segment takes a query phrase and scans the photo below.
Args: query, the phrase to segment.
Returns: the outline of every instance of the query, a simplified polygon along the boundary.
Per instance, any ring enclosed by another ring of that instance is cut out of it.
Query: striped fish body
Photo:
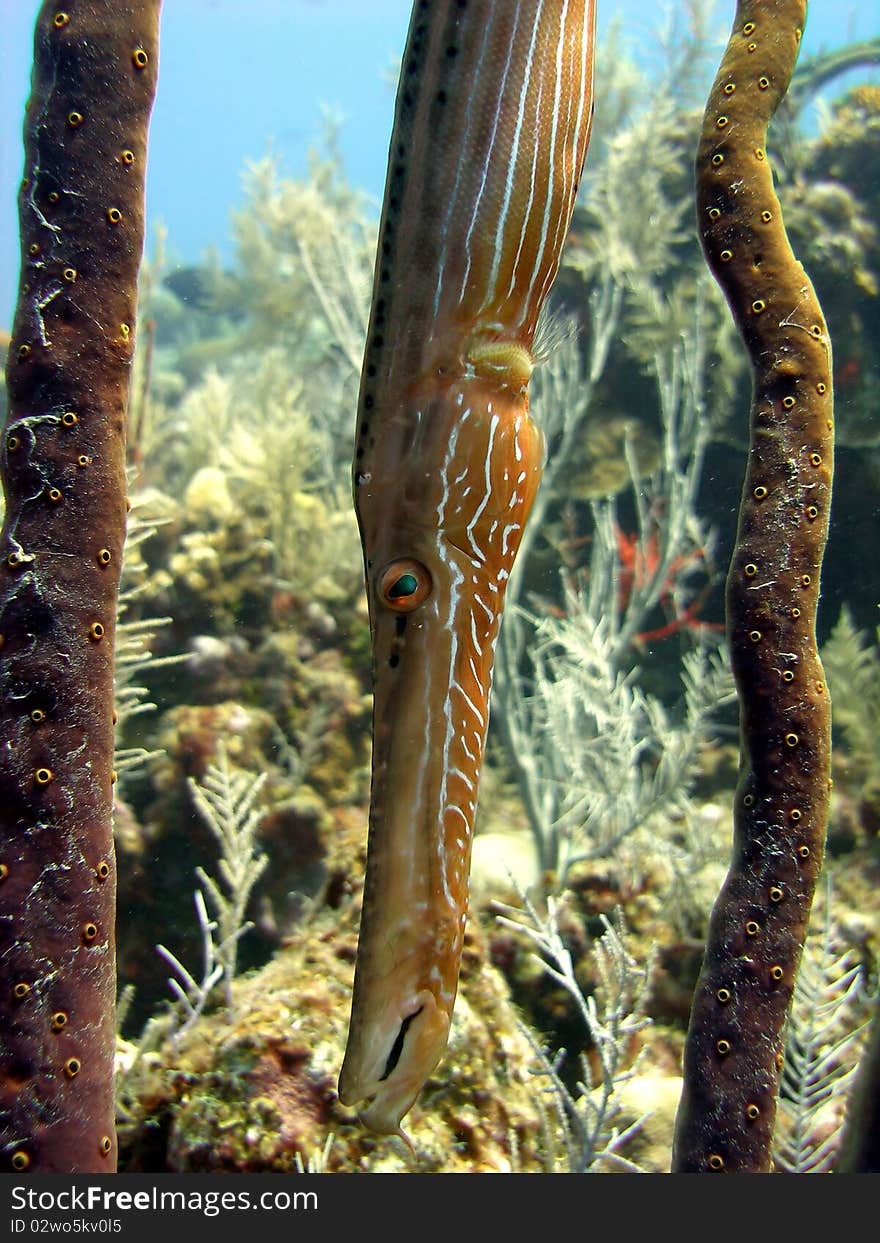
[[[559,263],[588,141],[591,112],[593,5],[587,0],[446,3],[416,3],[401,74],[358,415],[354,489],[365,560],[374,658],[373,770],[367,869],[349,1041],[338,1090],[344,1104],[368,1103],[361,1117],[376,1130],[394,1132],[444,1051],[455,997],[465,922],[472,834],[487,723],[493,656],[507,583],[542,472],[544,439],[529,415],[528,390],[536,325]]]

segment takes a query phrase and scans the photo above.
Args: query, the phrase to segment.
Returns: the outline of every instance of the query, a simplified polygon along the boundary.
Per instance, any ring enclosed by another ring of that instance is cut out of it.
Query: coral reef
[[[583,1167],[582,1121],[605,1093],[601,1035],[583,1017],[583,1006],[607,1013],[594,951],[621,911],[634,973],[652,965],[639,1016],[651,1021],[611,1049],[618,1071],[600,1140],[614,1152],[590,1168],[668,1170],[682,1046],[711,905],[730,853],[737,752],[729,683],[721,674],[722,575],[746,450],[742,420],[751,377],[722,297],[705,272],[692,222],[691,156],[713,33],[702,6],[690,6],[691,24],[658,37],[656,65],[635,67],[619,33],[600,59],[592,154],[557,284],[557,326],[539,337],[532,406],[549,443],[544,478],[509,587],[475,840],[470,922],[450,1054],[411,1117],[418,1165],[398,1140],[371,1138],[335,1095],[348,1009],[364,861],[369,775],[369,630],[348,474],[376,231],[368,202],[348,184],[332,131],[302,180],[290,180],[271,153],[249,167],[230,266],[211,256],[185,268],[168,266],[175,221],[143,267],[129,429],[132,496],[119,641],[116,836],[119,878],[119,972],[124,988],[118,1056],[121,1168],[136,1170],[286,1171],[317,1163],[329,1170],[557,1170]],[[864,568],[877,562],[878,396],[876,87],[859,85],[826,108],[813,135],[794,111],[768,138],[786,223],[819,291],[835,345],[840,477],[825,576],[821,647],[837,716],[828,848],[833,951],[861,981],[826,1032],[795,1017],[807,1069],[797,1089],[785,1070],[775,1146],[777,1168],[837,1168],[843,1079],[811,1118],[810,1065],[850,1076],[879,963],[876,589]],[[223,927],[198,871],[221,883],[222,848],[193,796],[226,755],[228,789],[253,790],[250,857],[270,860]],[[496,920],[494,901],[522,908],[525,893],[541,923],[549,894],[580,999],[556,977],[565,963],[534,957],[535,940]]]
[[[478,932],[468,934],[463,955],[462,988],[446,1061],[410,1117],[409,1128],[418,1163],[399,1139],[372,1137],[337,1099],[335,1084],[345,1039],[356,940],[357,910],[347,903],[334,912],[324,910],[305,923],[293,944],[280,951],[266,967],[234,982],[232,1019],[225,1009],[205,1016],[196,1027],[135,1058],[132,1046],[122,1052],[131,1065],[121,1078],[121,1146],[126,1169],[183,1172],[290,1172],[298,1158],[320,1149],[333,1136],[325,1167],[328,1171],[521,1172],[540,1169],[541,1112],[530,1073],[532,1047],[518,1030],[501,975],[487,963],[485,941]]]
[[[607,86],[617,137],[604,144],[579,206],[561,277],[562,302],[582,323],[578,340],[565,332],[536,372],[534,405],[551,446],[543,486],[521,549],[522,572],[509,585],[510,613],[497,658],[494,738],[491,736],[475,845],[474,936],[488,935],[492,959],[551,1058],[564,1048],[595,1057],[569,996],[530,960],[527,943],[493,921],[490,898],[520,901],[508,884],[505,859],[516,850],[519,883],[540,903],[562,874],[547,871],[542,843],[565,826],[545,798],[567,793],[569,818],[579,802],[588,855],[564,867],[572,902],[562,919],[564,941],[588,997],[598,984],[590,960],[602,917],[621,907],[632,932],[634,956],[645,964],[652,944],[660,946],[644,1011],[653,1019],[634,1077],[618,1087],[620,1128],[639,1121],[654,1086],[667,1103],[662,1133],[651,1139],[651,1123],[630,1134],[621,1154],[648,1169],[669,1168],[670,1103],[678,1087],[677,1064],[713,892],[732,831],[729,810],[736,763],[727,687],[720,679],[682,686],[678,676],[687,654],[707,673],[718,642],[719,576],[715,567],[727,553],[736,461],[728,417],[744,399],[745,366],[731,361],[732,330],[723,303],[701,275],[696,240],[689,234],[686,154],[696,114],[687,105],[640,117],[626,88],[625,56]],[[185,275],[203,291],[185,313],[160,268],[147,301],[158,320],[139,485],[167,522],[139,549],[141,588],[134,616],[172,616],[151,644],[157,655],[188,654],[184,664],[145,677],[160,713],[137,719],[127,737],[165,755],[126,789],[131,814],[126,838],[156,852],[161,872],[173,882],[146,922],[191,970],[201,957],[202,934],[191,901],[195,866],[212,868],[215,846],[192,808],[186,777],[201,779],[225,740],[240,772],[265,773],[258,838],[272,863],[256,885],[248,914],[255,926],[240,941],[240,969],[250,973],[234,984],[241,1006],[258,1005],[258,985],[282,958],[308,957],[330,909],[351,936],[362,867],[369,707],[366,616],[346,488],[350,402],[364,329],[373,231],[330,146],[305,183],[289,183],[270,159],[253,170],[250,204],[236,224],[240,248],[231,272],[210,264]],[[558,735],[567,675],[584,680],[583,660],[573,652],[570,670],[553,668],[544,702],[557,723],[511,731],[540,684],[528,655],[538,626],[549,654],[583,607],[616,619],[593,668],[612,692],[597,699],[594,686],[583,708],[595,710],[595,724]],[[322,1152],[331,1131],[337,1138],[326,1155],[329,1168],[409,1168],[394,1141],[366,1141],[330,1094],[313,1111],[321,1120],[289,1132],[300,1137],[283,1148],[270,1141],[267,1168],[287,1168],[302,1153]],[[593,776],[600,739],[627,725],[632,701],[649,706],[633,731],[625,794],[667,790],[611,858],[599,843],[616,835],[597,813],[602,789]],[[851,855],[845,834],[835,860],[835,902],[847,944],[873,971],[877,916],[862,883],[868,859]],[[159,1169],[183,1087],[165,1079],[151,1129],[148,1106],[125,1124],[125,1159]],[[166,967],[143,939],[120,950],[137,995],[125,1029],[132,1038],[164,994]],[[173,1057],[199,1055],[199,1074],[213,1074],[205,1030],[223,1030],[224,1017],[215,1000],[178,1042]],[[664,205],[662,246],[626,207],[635,179]],[[282,307],[295,285],[297,334],[262,312],[247,290],[256,271],[266,306]],[[219,1139],[208,1094],[196,1092],[184,1150],[197,1142],[199,1125]],[[243,1101],[217,1068],[217,1111],[239,1120]],[[831,818],[843,826],[856,788],[841,780]],[[286,474],[262,447],[294,433]],[[813,182],[789,183],[787,167],[803,169],[820,140],[802,140],[807,155],[783,169],[781,193]],[[565,1150],[558,1139],[524,1168],[553,1168]],[[144,901],[137,863],[122,869],[124,892]],[[142,1055],[156,1076],[170,1059],[167,1041]],[[530,794],[522,765],[544,774],[540,797]],[[582,787],[539,766],[564,761]],[[603,482],[577,482],[602,456]],[[658,761],[679,739],[682,767]],[[867,237],[856,230],[853,241],[868,272]],[[444,1110],[440,1080],[426,1100],[431,1110]],[[837,503],[845,520],[859,494],[847,491]],[[229,1168],[252,1168],[246,1153],[229,1156]],[[417,1147],[427,1144],[428,1127],[416,1116]],[[316,987],[306,965],[296,987]],[[841,735],[840,765],[849,762],[847,735]],[[197,349],[211,362],[190,371]],[[332,1077],[331,1055],[314,1068]]]

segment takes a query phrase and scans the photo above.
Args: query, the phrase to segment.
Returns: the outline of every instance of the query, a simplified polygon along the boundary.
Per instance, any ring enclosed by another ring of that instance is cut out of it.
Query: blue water
[[[210,246],[229,256],[229,212],[242,201],[242,174],[247,162],[274,150],[286,171],[295,176],[305,173],[308,147],[320,142],[324,108],[341,118],[340,142],[350,181],[381,201],[397,65],[406,32],[412,0],[165,0],[162,17],[160,85],[152,119],[147,212],[151,227],[160,220],[169,230],[170,257],[193,262]],[[0,55],[0,297],[0,328],[10,327],[18,269],[16,187],[21,174],[20,118],[28,87],[33,25],[38,0],[0,0],[4,31]],[[806,55],[880,33],[880,0],[812,0],[803,49]],[[639,60],[657,59],[657,30],[667,9],[683,11],[683,4],[649,5],[643,0],[599,0],[599,35],[618,18]],[[731,0],[716,4],[719,47],[726,38],[734,7]]]

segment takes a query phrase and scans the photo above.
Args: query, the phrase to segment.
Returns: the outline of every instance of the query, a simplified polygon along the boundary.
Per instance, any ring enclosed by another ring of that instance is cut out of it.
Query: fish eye
[[[420,562],[408,559],[402,559],[390,563],[381,574],[379,581],[379,595],[382,602],[393,611],[404,613],[412,611],[425,600],[431,591],[432,583],[428,570]]]

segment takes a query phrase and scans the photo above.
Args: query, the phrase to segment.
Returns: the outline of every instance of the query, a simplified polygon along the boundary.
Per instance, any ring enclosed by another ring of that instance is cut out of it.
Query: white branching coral
[[[581,1078],[572,1092],[560,1073],[564,1051],[552,1058],[526,1026],[522,1028],[535,1053],[542,1096],[546,1106],[545,1144],[548,1167],[556,1172],[583,1173],[612,1168],[634,1172],[639,1168],[620,1151],[639,1128],[644,1118],[622,1128],[617,1125],[619,1088],[634,1076],[640,1057],[632,1055],[632,1040],[651,1023],[643,1013],[652,964],[640,965],[628,950],[628,934],[619,909],[612,920],[602,915],[603,933],[593,945],[592,960],[598,979],[595,992],[586,997],[577,980],[572,959],[559,931],[559,903],[550,897],[544,916],[523,896],[523,909],[496,903],[499,922],[530,939],[538,951],[534,956],[548,976],[566,991],[585,1026],[602,1073],[594,1075],[588,1058],[582,1054],[579,1061]]]
[[[251,316],[254,328],[262,343],[280,341],[300,355],[305,348],[312,363],[341,365],[352,388],[359,377],[367,325],[376,227],[367,221],[363,196],[347,185],[332,128],[326,138],[326,157],[311,156],[309,177],[301,182],[280,176],[278,162],[271,155],[250,165],[245,181],[248,205],[234,217],[239,267],[247,274],[238,297]]]
[[[832,1170],[842,1139],[846,1100],[855,1074],[865,1026],[860,1015],[864,981],[862,969],[851,950],[843,948],[831,915],[830,884],[826,889],[824,908],[807,938],[796,984],[786,1043],[774,1156],[778,1167],[788,1173],[824,1173]]]
[[[170,969],[172,973],[167,982],[176,1004],[172,1009],[170,1032],[176,1040],[190,1030],[204,1012],[216,986],[223,977],[224,971],[220,956],[223,945],[216,939],[217,921],[209,918],[203,893],[197,889],[193,895],[201,937],[202,953],[202,966],[200,978],[196,978],[174,953],[161,943],[156,946],[156,951]]]
[[[256,804],[268,776],[264,773],[256,776],[232,769],[222,742],[218,747],[218,762],[209,766],[201,784],[189,778],[189,786],[196,806],[219,845],[218,877],[213,877],[202,867],[195,868],[197,876],[217,923],[217,957],[221,965],[226,992],[227,1004],[231,1005],[231,985],[236,973],[238,940],[251,925],[245,921],[245,914],[252,890],[268,864],[268,856],[259,849],[257,836],[262,813]]]
[[[150,700],[148,687],[140,684],[145,676],[161,668],[180,663],[186,659],[186,655],[155,656],[152,649],[157,632],[172,622],[171,617],[149,617],[129,620],[125,617],[142,592],[145,569],[140,553],[141,545],[153,536],[165,519],[150,510],[149,497],[135,493],[129,515],[120,592],[118,600],[115,652],[114,693],[117,729],[121,736],[128,722],[135,717],[156,710],[157,705]],[[114,754],[114,766],[121,783],[144,771],[161,752],[140,746],[127,747],[117,744]]]
[[[841,737],[847,751],[848,775],[854,784],[863,786],[880,780],[880,754],[877,747],[877,738],[880,731],[880,626],[876,633],[877,643],[872,644],[867,634],[856,629],[850,610],[845,605],[830,636],[822,648],[821,655],[834,705],[834,727]]]
[[[523,578],[513,580],[499,646],[495,702],[543,870],[555,873],[559,888],[576,860],[609,854],[649,822],[656,834],[658,816],[688,820],[689,795],[717,711],[733,697],[733,686],[711,631],[701,629],[692,612],[691,573],[707,574],[711,536],[697,515],[697,495],[710,428],[702,401],[706,343],[698,299],[692,335],[654,357],[653,368],[662,418],[661,460],[646,481],[633,454],[630,458],[631,490],[637,530],[624,539],[614,498],[593,500],[591,552],[588,570],[574,582],[565,577],[561,607],[524,609],[516,605]],[[638,685],[638,646],[661,602],[672,615],[671,625],[692,637],[691,650],[681,658],[681,705],[674,711]],[[564,353],[550,372],[548,391],[565,392],[579,372],[575,356]],[[580,423],[584,408],[575,401],[571,418]]]
[[[533,774],[545,827],[543,850],[546,864],[556,869],[558,885],[563,885],[570,868],[581,859],[608,857],[628,838],[662,812],[666,819],[686,820],[692,812],[689,793],[699,769],[701,753],[711,733],[712,717],[730,691],[730,677],[719,655],[700,647],[682,657],[683,709],[676,720],[661,702],[638,686],[635,669],[624,672],[614,667],[613,638],[606,623],[592,615],[581,596],[568,594],[565,618],[544,618],[537,622],[533,690],[529,711],[536,738],[554,739],[554,745],[540,748]]]
[[[184,514],[195,528],[182,536],[179,550],[169,561],[169,570],[176,575],[199,569],[199,556],[209,559],[202,568],[206,585],[222,574],[222,547],[217,547],[218,529],[240,520],[252,537],[265,536],[254,557],[268,557],[275,586],[325,602],[350,593],[361,578],[359,543],[350,497],[348,441],[335,434],[332,419],[317,416],[306,382],[299,378],[280,347],[265,349],[251,366],[224,375],[212,369],[181,405],[180,418],[187,430],[185,441],[186,462],[180,462]],[[343,443],[347,454],[343,465],[340,455]]]
[[[167,947],[160,945],[156,949],[174,973],[167,981],[184,1017],[176,1035],[189,1029],[203,1012],[216,985],[223,982],[227,1007],[232,1008],[232,983],[236,974],[239,939],[253,926],[245,917],[251,892],[268,864],[268,856],[259,849],[257,838],[262,813],[256,804],[266,780],[266,773],[256,776],[232,769],[222,742],[218,747],[218,762],[209,766],[201,784],[189,778],[189,786],[196,806],[216,840],[220,851],[215,877],[201,867],[194,869],[201,888],[195,891],[194,899],[202,940],[202,976],[198,980]]]

